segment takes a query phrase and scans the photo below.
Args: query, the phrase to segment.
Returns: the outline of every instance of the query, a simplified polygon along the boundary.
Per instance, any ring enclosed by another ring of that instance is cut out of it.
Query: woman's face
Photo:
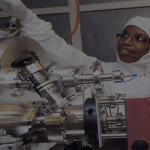
[[[125,62],[126,63],[132,63],[137,61],[149,51],[149,38],[146,32],[144,31],[140,28],[136,26],[132,25],[128,26],[124,29],[124,30],[121,37],[118,42],[118,48],[117,46],[118,55],[121,61]]]

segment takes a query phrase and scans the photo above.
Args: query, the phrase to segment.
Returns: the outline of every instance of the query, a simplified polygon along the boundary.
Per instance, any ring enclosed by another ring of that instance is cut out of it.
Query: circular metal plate
[[[30,51],[34,51],[37,55],[39,58],[42,65],[45,66],[49,64],[50,62],[50,61],[43,48],[37,42],[30,38],[26,37],[18,37],[16,38],[12,38],[12,40],[8,39],[10,42],[8,45],[6,45],[7,42],[4,42],[5,44],[2,44],[0,42],[0,48],[4,47],[3,48],[3,51],[0,58],[0,64],[2,68],[2,70],[7,72],[8,71],[13,70],[17,70],[11,67],[11,63],[20,57],[22,57],[25,52]],[[8,40],[6,38],[5,41],[7,41]],[[3,46],[5,45],[7,46]]]

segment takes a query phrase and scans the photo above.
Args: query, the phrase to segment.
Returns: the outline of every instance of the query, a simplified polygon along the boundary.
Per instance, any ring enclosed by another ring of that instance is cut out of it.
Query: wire
[[[76,0],[77,13],[77,17],[75,27],[73,31],[72,32],[68,37],[64,38],[64,40],[66,40],[72,37],[75,33],[78,27],[80,20],[80,7],[79,0]]]
[[[123,81],[125,80],[121,79],[122,82],[127,82],[132,80],[138,75],[136,74],[132,74],[133,78],[129,79],[131,80]]]

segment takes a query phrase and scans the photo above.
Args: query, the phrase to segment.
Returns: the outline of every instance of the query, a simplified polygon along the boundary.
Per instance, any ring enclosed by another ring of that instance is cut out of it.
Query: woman
[[[109,96],[118,93],[122,94],[123,93],[129,96],[132,95],[142,94],[146,95],[150,95],[150,82],[149,84],[150,78],[150,54],[149,49],[150,27],[150,19],[142,17],[134,17],[129,20],[125,26],[123,33],[117,35],[118,39],[117,54],[117,58],[118,62],[110,63],[101,62],[101,66],[104,74],[108,74],[115,70],[122,70],[124,74],[137,74],[137,77],[131,81],[127,82],[119,83],[114,83],[110,81],[103,83],[103,89],[105,94]],[[24,36],[28,36],[36,41],[42,46],[49,56],[49,59],[55,63],[55,65],[62,66],[70,66],[85,65],[85,73],[91,73],[92,71],[90,68],[97,59],[92,57],[90,57],[80,51],[69,45],[61,38],[57,35],[56,35],[52,29],[52,26],[50,22],[46,22],[40,19],[28,9],[26,7],[20,0],[0,0],[0,7],[5,11],[18,19],[19,19],[20,24],[24,27],[22,28]],[[120,107],[119,110],[120,112],[124,113],[124,107]],[[93,93],[95,92],[93,87],[91,86]],[[117,109],[112,113],[116,114]]]

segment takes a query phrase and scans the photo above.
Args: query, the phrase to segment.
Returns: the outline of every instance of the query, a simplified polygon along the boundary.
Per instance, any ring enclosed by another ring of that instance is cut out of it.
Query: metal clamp
[[[119,70],[115,70],[114,72],[113,70],[113,76],[114,82],[122,82],[123,78],[123,72]]]
[[[81,92],[82,90],[82,88],[79,80],[81,75],[81,71],[80,67],[75,67],[73,68],[74,76],[74,86],[76,90],[76,92]]]
[[[96,92],[100,94],[101,93],[103,93],[103,90],[101,84],[100,77],[99,77],[101,73],[101,65],[100,61],[97,60],[94,64],[93,62],[93,66],[90,68],[93,68],[93,75],[94,83],[96,91]]]
[[[117,113],[116,118],[117,116],[117,124],[115,125],[119,126],[122,126],[123,125],[122,120],[122,113]]]

